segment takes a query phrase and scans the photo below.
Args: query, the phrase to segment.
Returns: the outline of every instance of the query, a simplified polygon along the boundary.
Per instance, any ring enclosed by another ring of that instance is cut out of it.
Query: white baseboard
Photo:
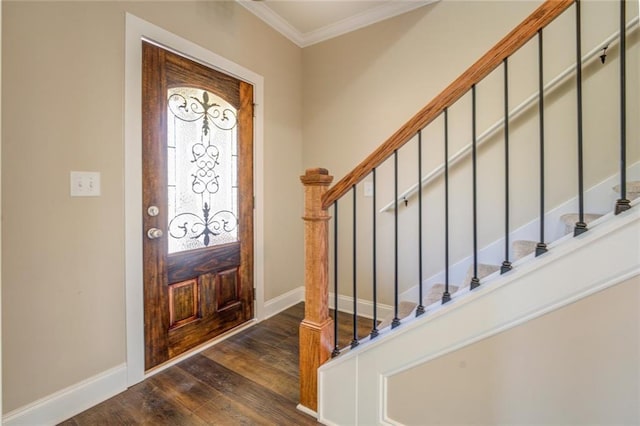
[[[300,411],[317,419],[317,412],[301,404],[296,405],[296,409]]]
[[[8,413],[2,419],[2,424],[6,426],[29,425],[53,425],[61,422],[101,402],[127,389],[127,375],[126,364],[121,364],[69,387]]]
[[[266,319],[279,313],[296,304],[305,301],[305,289],[303,285],[265,302],[264,309],[265,314],[263,319]]]
[[[284,294],[265,302],[264,308],[265,310],[265,319],[275,315],[300,302],[304,302],[305,298],[305,291],[304,286],[300,286]],[[370,300],[358,299],[357,306],[358,315],[369,319],[373,318],[373,304]],[[338,311],[351,314],[353,313],[353,298],[350,296],[338,295]],[[377,310],[377,318],[381,319],[393,313],[393,307],[389,305],[379,303]],[[334,310],[334,294],[329,292],[329,307]]]
[[[373,304],[370,300],[358,299],[356,309],[357,307],[358,316],[373,319]],[[353,296],[338,295],[338,311],[346,313],[353,314]],[[388,316],[393,315],[393,307],[389,305],[377,303],[377,319],[380,320]],[[329,293],[329,307],[333,310],[335,303],[334,293]]]
[[[300,286],[284,294],[265,302],[265,319],[275,315],[300,302],[304,302],[305,298],[305,291],[304,286]],[[367,318],[373,318],[373,304],[370,300],[358,299],[357,305],[358,315]],[[353,300],[352,296],[338,295],[338,311],[351,314],[353,313]],[[381,319],[393,313],[393,306],[378,303],[377,318]],[[329,307],[334,310],[334,294],[329,292]]]

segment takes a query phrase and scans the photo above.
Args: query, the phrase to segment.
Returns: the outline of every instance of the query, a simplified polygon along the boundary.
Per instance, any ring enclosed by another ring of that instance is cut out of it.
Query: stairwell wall
[[[444,1],[304,49],[303,54],[303,162],[306,167],[325,166],[338,180],[497,42],[542,2]],[[618,48],[611,46],[605,66],[594,60],[584,71],[585,181],[586,189],[618,171]],[[546,96],[546,206],[548,210],[577,194],[575,79],[571,79]],[[511,194],[511,230],[533,220],[538,212],[538,118],[535,104],[510,125]],[[500,131],[478,150],[479,248],[504,236],[504,136]],[[451,263],[466,257],[472,252],[471,170],[469,158],[450,170],[451,196]],[[423,279],[444,269],[444,186],[441,177],[423,192],[424,239]],[[572,8],[545,30],[545,78],[547,82],[575,62],[574,13]],[[399,283],[401,292],[418,283],[417,250],[417,196],[399,205],[400,229]],[[364,198],[362,185],[357,185],[357,254],[358,298],[371,300],[371,198]],[[533,40],[509,60],[511,109],[537,90],[537,40]],[[617,29],[617,6],[612,2],[583,1],[583,55]],[[378,214],[378,281],[381,288],[378,298],[383,303],[392,303],[393,261],[393,212]],[[478,135],[503,116],[503,70],[501,66],[477,87]],[[339,201],[340,294],[351,295],[352,194]],[[466,94],[449,112],[450,156],[471,141],[471,96]],[[443,162],[443,124],[440,118],[423,132],[423,176]],[[399,151],[399,192],[418,182],[416,138]],[[378,209],[393,200],[392,160],[377,168]],[[628,94],[638,93],[638,53],[638,30],[628,38]],[[638,116],[638,96],[628,96],[628,117]],[[638,140],[637,120],[628,120],[628,141]],[[640,159],[640,147],[629,142],[629,165]],[[627,19],[639,15],[637,2],[628,2]]]
[[[388,383],[388,416],[395,422],[406,425],[426,424],[637,424],[640,420],[639,356],[640,340],[640,274],[624,282],[514,328],[390,377]],[[464,400],[464,410],[457,409]]]

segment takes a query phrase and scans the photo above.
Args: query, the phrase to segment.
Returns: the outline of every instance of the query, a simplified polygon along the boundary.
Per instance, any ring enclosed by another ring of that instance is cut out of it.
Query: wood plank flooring
[[[305,425],[317,424],[315,419],[297,410],[299,395],[298,370],[298,326],[304,315],[304,304],[300,303],[227,339],[204,351],[151,377],[108,400],[62,423],[66,426],[105,425]],[[341,347],[349,344],[352,338],[353,329],[350,315],[339,314],[339,343]],[[371,320],[358,319],[358,335],[364,337],[371,331]]]

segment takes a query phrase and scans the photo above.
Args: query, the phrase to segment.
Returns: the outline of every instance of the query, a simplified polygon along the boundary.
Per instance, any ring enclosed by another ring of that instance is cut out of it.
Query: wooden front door
[[[144,289],[145,369],[150,369],[253,318],[253,89],[251,85],[149,43],[143,42],[142,96],[143,130],[143,159]]]

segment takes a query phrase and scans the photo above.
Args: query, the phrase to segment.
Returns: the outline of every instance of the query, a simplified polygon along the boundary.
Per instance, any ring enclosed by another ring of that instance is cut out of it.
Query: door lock
[[[147,235],[149,239],[157,239],[162,237],[163,236],[163,232],[161,229],[155,228],[151,228],[147,231]]]
[[[147,210],[148,215],[154,217],[158,215],[159,213],[159,209],[157,206],[153,205],[151,206],[149,206]]]

